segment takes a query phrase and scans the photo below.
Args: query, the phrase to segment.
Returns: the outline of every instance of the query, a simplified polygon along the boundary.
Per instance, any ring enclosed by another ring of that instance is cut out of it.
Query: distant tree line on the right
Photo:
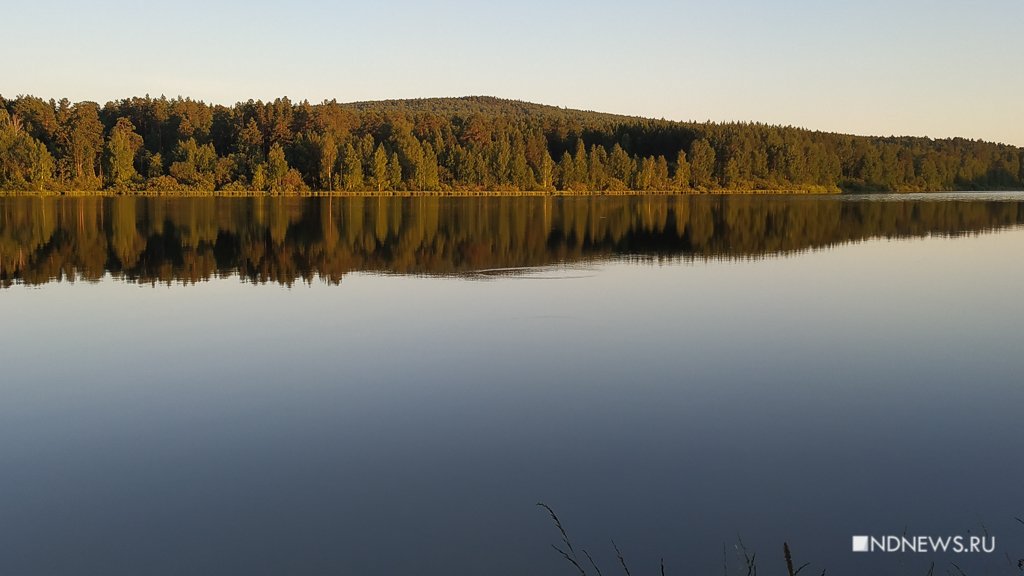
[[[8,100],[0,97],[0,190],[249,190],[278,192],[307,190],[366,191],[476,190],[604,191],[651,190],[706,192],[719,190],[908,191],[1007,189],[1024,187],[1024,152],[1018,147],[957,138],[938,140],[916,137],[864,137],[753,123],[682,123],[580,111],[485,97],[388,101],[347,104],[249,100],[230,107],[181,98],[133,98],[99,104],[22,96]]]

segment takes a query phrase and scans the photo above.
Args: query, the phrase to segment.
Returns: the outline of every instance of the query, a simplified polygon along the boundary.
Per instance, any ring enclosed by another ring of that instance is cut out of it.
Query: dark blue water
[[[0,575],[227,574],[572,574],[575,570],[548,546],[561,537],[537,502],[546,501],[558,512],[578,550],[586,547],[607,575],[615,572],[614,538],[634,574],[655,574],[662,557],[670,575],[747,573],[737,539],[756,557],[759,574],[784,574],[783,541],[809,574],[907,574],[946,573],[954,562],[969,574],[1015,574],[1024,552],[1024,437],[1020,432],[1024,402],[1024,277],[1020,195],[989,198],[698,200],[601,205],[519,199],[524,217],[475,199],[440,200],[423,206],[401,200],[383,216],[345,200],[290,201],[269,212],[245,199],[198,206],[187,200],[94,201],[0,200],[0,261],[9,285],[0,296]],[[851,535],[992,535],[998,540],[995,554],[851,553]],[[616,218],[626,223],[622,232],[594,232]]]

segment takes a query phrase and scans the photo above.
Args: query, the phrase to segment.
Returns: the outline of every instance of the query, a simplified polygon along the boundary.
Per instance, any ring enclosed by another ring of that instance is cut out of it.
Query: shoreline
[[[140,190],[118,191],[110,190],[88,191],[65,190],[21,191],[0,191],[0,197],[86,197],[90,196],[103,197],[131,196],[150,197],[355,197],[561,197],[651,196],[690,196],[761,195],[801,195],[836,196],[846,193],[841,191],[827,191],[794,189],[760,190],[750,189],[745,190],[677,191],[642,191],[638,190],[616,191],[589,191],[583,192],[561,191],[467,191],[460,190],[434,191],[308,191],[280,192],[239,190],[235,191],[203,190],[190,191],[174,190]]]
[[[705,191],[652,190],[602,191],[511,191],[489,190],[405,191],[296,191],[281,192],[238,190],[100,190],[96,191],[60,190],[29,191],[23,190],[0,190],[0,198],[9,197],[194,197],[198,198],[217,197],[236,197],[240,198],[277,197],[311,198],[316,197],[345,198],[373,198],[396,197],[402,198],[425,197],[472,197],[481,198],[526,197],[571,197],[674,196],[682,197],[735,196],[821,196],[826,197],[864,195],[909,195],[955,193],[1013,193],[1022,191],[1010,189],[972,190],[888,191],[777,189],[747,189],[731,190],[720,189]]]

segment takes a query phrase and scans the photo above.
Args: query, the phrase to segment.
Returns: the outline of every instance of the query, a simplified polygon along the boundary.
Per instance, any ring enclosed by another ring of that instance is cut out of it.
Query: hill
[[[308,190],[383,191],[457,190],[638,191],[664,190],[686,192],[772,190],[835,192],[842,190],[912,191],[1024,188],[1024,153],[1018,147],[956,138],[940,140],[911,137],[864,137],[753,123],[689,123],[598,113],[482,96],[345,103],[294,103],[284,97],[270,102],[249,100],[229,107],[183,98],[129,98],[103,104],[22,96],[9,100],[0,97],[0,190],[265,190],[274,192]]]

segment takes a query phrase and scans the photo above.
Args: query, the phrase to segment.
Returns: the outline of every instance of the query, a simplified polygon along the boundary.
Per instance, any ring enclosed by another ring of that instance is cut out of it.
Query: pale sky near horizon
[[[160,3],[101,0],[89,3],[55,0],[4,10],[10,20],[4,27],[9,54],[0,82],[0,95],[10,98],[20,94],[101,102],[141,95],[185,96],[221,104],[288,96],[294,101],[348,101],[445,96],[488,95],[582,109],[677,120],[754,121],[857,134],[979,138],[1024,146],[1023,2],[1019,0],[947,0],[775,1],[732,0],[696,2],[688,0],[467,2],[463,0],[366,2],[194,0]]]

